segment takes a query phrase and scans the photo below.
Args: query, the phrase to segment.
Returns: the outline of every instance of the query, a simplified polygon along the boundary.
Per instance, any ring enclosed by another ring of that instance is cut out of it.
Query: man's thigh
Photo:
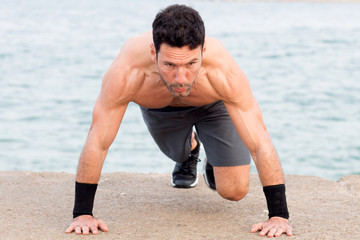
[[[228,113],[222,101],[217,103],[202,112],[201,120],[195,124],[197,132],[204,146],[207,158],[210,164],[215,167],[226,167],[247,165],[250,164],[250,154],[236,130],[234,125],[228,114]]]
[[[159,148],[165,155],[176,162],[184,162],[188,157],[190,153],[191,149],[191,137],[192,133],[193,123],[190,119],[186,117],[186,110],[174,111],[164,111],[150,110],[145,108],[141,108],[141,109],[145,124],[146,124],[149,131]]]

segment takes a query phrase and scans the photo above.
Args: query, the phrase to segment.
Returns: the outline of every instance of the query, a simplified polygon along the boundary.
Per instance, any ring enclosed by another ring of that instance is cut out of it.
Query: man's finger
[[[90,229],[93,235],[94,233],[94,235],[98,234],[98,227],[96,226],[90,226]]]
[[[73,230],[74,232],[74,227],[75,226],[71,225],[66,229],[65,233],[67,233],[67,234],[72,232]]]
[[[81,233],[81,227],[80,226],[76,226],[75,229],[75,233],[78,235],[82,234]]]
[[[99,226],[102,231],[107,232],[108,232],[108,228],[106,224],[106,222],[105,224],[102,220],[98,220],[99,222]]]
[[[260,231],[259,235],[262,236],[263,236],[267,235],[270,229],[269,227],[265,227]]]
[[[275,234],[276,237],[279,237],[283,232],[284,234],[284,229],[282,228],[278,228]]]
[[[291,227],[286,230],[286,234],[289,236],[292,236],[292,228]]]
[[[253,233],[257,232],[257,231],[262,229],[263,227],[263,223],[257,223],[259,224],[254,224],[251,229],[252,234]]]
[[[274,237],[275,233],[277,232],[277,228],[271,228],[268,232],[267,236],[270,237]]]
[[[83,226],[82,231],[84,235],[89,235],[89,227],[87,226]]]

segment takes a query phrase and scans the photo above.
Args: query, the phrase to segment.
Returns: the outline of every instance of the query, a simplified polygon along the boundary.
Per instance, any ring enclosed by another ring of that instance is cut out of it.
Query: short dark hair
[[[194,49],[199,46],[203,47],[205,38],[205,27],[203,21],[200,16],[198,12],[192,8],[184,5],[175,4],[168,7],[160,11],[156,16],[154,20],[152,25],[153,31],[153,39],[156,51],[157,54],[160,50],[160,46],[163,42],[173,47],[178,47],[189,46],[190,49]]]

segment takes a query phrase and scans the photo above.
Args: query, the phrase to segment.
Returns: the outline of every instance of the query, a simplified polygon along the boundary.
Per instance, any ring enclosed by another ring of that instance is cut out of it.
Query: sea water
[[[0,170],[53,171],[75,172],[79,156],[86,138],[91,121],[92,109],[100,89],[102,78],[126,39],[151,29],[151,24],[157,11],[172,3],[184,3],[197,9],[203,17],[208,35],[219,38],[234,57],[249,79],[253,92],[261,107],[264,119],[280,158],[286,174],[314,175],[334,180],[349,174],[360,174],[360,3],[247,2],[211,1],[120,0],[54,1],[43,0],[25,1],[16,0],[8,1],[0,0]],[[109,152],[102,171],[107,172],[124,171],[133,172],[171,172],[174,163],[161,153],[147,131],[137,105],[130,103],[117,136]],[[253,163],[251,172],[257,172]],[[201,159],[205,156],[202,150]]]

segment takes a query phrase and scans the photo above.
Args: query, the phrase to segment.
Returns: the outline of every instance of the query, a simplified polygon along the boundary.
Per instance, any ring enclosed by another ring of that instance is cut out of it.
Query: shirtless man
[[[292,229],[288,221],[289,216],[286,203],[284,179],[280,162],[263,121],[260,109],[251,91],[248,80],[235,61],[220,42],[216,39],[205,36],[205,28],[200,16],[194,9],[181,5],[172,5],[158,13],[153,23],[153,30],[133,38],[127,41],[104,77],[101,91],[94,108],[92,124],[84,148],[80,157],[76,180],[74,218],[66,233],[87,234],[97,234],[99,228],[104,231],[108,231],[107,224],[92,216],[93,202],[103,163],[109,148],[116,135],[129,102],[135,102],[140,106],[146,125],[160,149],[176,163],[172,177],[173,187],[194,187],[197,182],[196,165],[201,140],[206,153],[204,177],[208,186],[216,191],[224,198],[235,201],[244,198],[248,191],[250,171],[250,154],[255,162],[266,198],[269,211],[269,220],[253,225],[251,232],[260,231],[261,236],[277,237],[283,234],[292,235]],[[194,125],[197,133],[193,132]]]

